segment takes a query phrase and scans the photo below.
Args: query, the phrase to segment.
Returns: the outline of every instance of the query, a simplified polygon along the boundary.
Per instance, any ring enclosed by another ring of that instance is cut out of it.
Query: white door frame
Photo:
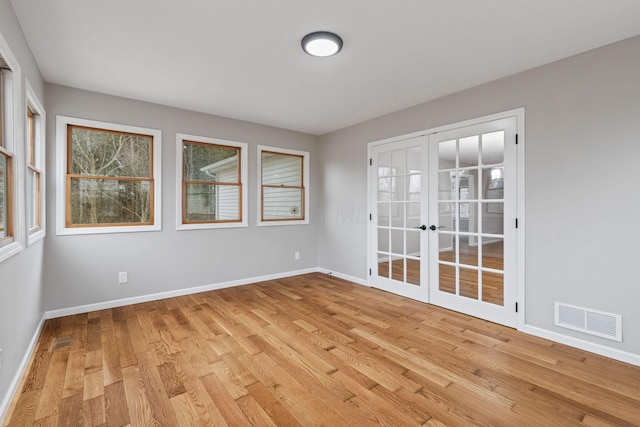
[[[516,122],[517,144],[518,143],[516,172],[517,186],[516,207],[518,226],[516,231],[517,241],[516,268],[516,299],[518,307],[516,328],[521,331],[525,326],[525,228],[526,224],[525,215],[525,108],[518,108],[511,110],[458,122],[371,142],[368,144],[367,161],[370,166],[372,157],[372,148],[380,145],[456,129],[511,117],[516,117]],[[368,262],[367,271],[369,286],[371,286],[371,272],[376,261],[372,255],[376,252],[371,249],[372,239],[372,221],[367,227],[367,258]],[[367,204],[370,213],[373,212],[373,201],[371,195],[371,188],[373,184],[371,178],[371,169],[367,175]]]

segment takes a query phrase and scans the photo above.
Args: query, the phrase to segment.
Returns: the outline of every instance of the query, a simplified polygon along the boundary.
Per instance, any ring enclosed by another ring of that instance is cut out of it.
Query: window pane
[[[152,136],[136,135],[96,129],[76,127],[71,126],[71,173],[76,175],[151,178]]]
[[[5,106],[8,100],[5,94],[5,74],[11,71],[0,67],[0,147],[6,148],[6,144],[4,140],[4,133],[5,124],[4,126],[5,114]],[[4,60],[1,61],[4,62]]]
[[[262,151],[262,185],[302,186],[302,162],[303,156],[281,154]]]
[[[388,253],[390,252],[390,248],[389,229],[387,228],[378,228],[378,251],[381,252]]]
[[[457,293],[456,289],[457,275],[456,267],[451,265],[439,264],[439,291],[455,294]]]
[[[460,282],[459,294],[462,296],[473,299],[478,299],[479,291],[478,270],[465,268],[459,268],[459,284]]]
[[[27,130],[29,157],[29,166],[36,166],[36,140],[35,135],[36,127],[35,129],[36,121],[35,116],[29,107],[27,111],[28,128]]]
[[[504,239],[490,237],[482,237],[482,267],[489,268],[496,270],[504,270]]]
[[[483,164],[496,164],[503,163],[504,159],[504,130],[494,132],[482,135],[482,154]]]
[[[9,200],[8,202],[9,175],[8,160],[4,155],[0,154],[0,239],[4,239],[9,235],[8,224],[7,222],[8,218],[8,210]]]
[[[239,183],[239,160],[238,156],[240,151],[238,148],[208,144],[196,143],[192,143],[185,141],[184,146],[183,164],[184,170],[184,179],[188,181],[201,181],[218,182]]]
[[[39,193],[38,189],[39,185],[39,173],[33,170],[29,169],[27,175],[27,225],[29,229],[40,226],[38,212],[39,202]]]
[[[263,187],[263,220],[286,219],[304,219],[303,207],[303,190],[298,188],[289,188]]]
[[[439,143],[438,151],[439,163],[438,168],[441,170],[452,169],[456,167],[456,150],[457,144],[455,139],[450,141],[444,141]]]
[[[397,176],[404,175],[406,170],[405,166],[406,162],[406,154],[404,148],[399,150],[394,150],[391,155],[392,159],[392,175]]]
[[[482,271],[482,277],[483,291],[482,300],[489,303],[504,306],[504,274]]]
[[[404,234],[405,234],[404,230],[393,230],[393,228],[390,232],[390,236],[391,252],[393,254],[400,255],[404,255],[405,249]]]
[[[390,224],[390,212],[391,208],[389,203],[379,203],[378,206],[378,225],[381,226],[389,226]]]
[[[469,167],[478,165],[479,143],[479,137],[476,135],[468,137],[459,139],[459,167]]]
[[[239,221],[241,219],[239,211],[240,203],[240,187],[236,185],[191,184],[186,184],[186,190],[185,209],[187,222]]]
[[[390,277],[390,261],[389,263],[390,258],[388,254],[386,254],[378,253],[378,276],[387,278]]]
[[[389,176],[391,173],[391,156],[390,152],[383,152],[378,155],[378,165],[379,169],[378,176]]]
[[[71,178],[71,223],[75,225],[104,224],[148,224],[151,220],[152,190],[150,181],[126,180]]]

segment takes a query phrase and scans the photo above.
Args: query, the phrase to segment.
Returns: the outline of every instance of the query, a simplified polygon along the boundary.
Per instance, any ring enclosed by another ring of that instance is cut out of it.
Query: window
[[[21,207],[22,199],[18,189],[22,188],[21,147],[22,142],[19,137],[21,128],[20,120],[23,116],[16,115],[20,108],[20,101],[17,95],[21,93],[20,82],[21,84],[20,70],[4,39],[0,35],[0,261],[4,260],[17,253],[23,248],[24,239],[23,218]]]
[[[259,225],[305,224],[309,224],[308,211],[308,166],[309,152],[282,149],[270,147],[259,146],[258,150],[259,176]]]
[[[12,218],[13,196],[12,192],[13,186],[13,180],[12,167],[13,157],[12,152],[9,148],[9,139],[6,128],[7,117],[6,113],[8,101],[8,97],[6,91],[5,77],[9,71],[5,68],[0,68],[0,168],[0,247],[7,245],[13,241],[13,229]]]
[[[247,144],[198,136],[177,134],[177,158],[181,165],[178,169],[177,198],[177,230],[191,229],[236,227],[247,226],[246,204],[246,192],[243,186],[247,178]]]
[[[58,234],[76,234],[160,230],[160,160],[161,132],[157,130],[57,116],[58,154],[59,182],[64,198],[58,201]]]
[[[26,206],[27,236],[29,246],[44,237],[45,233],[44,215],[45,209],[44,173],[45,157],[44,146],[45,124],[45,113],[42,105],[37,98],[28,82],[26,82],[26,98],[27,102],[25,135],[26,139],[27,161],[26,187],[27,191]]]

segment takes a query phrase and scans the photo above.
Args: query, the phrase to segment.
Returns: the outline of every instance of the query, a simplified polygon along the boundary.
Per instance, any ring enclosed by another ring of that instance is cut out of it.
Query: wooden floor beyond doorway
[[[243,426],[360,426],[383,425],[406,426],[571,426],[640,425],[640,368],[531,336],[481,320],[317,273],[56,319],[47,321],[37,344],[35,355],[14,404],[13,413],[2,426],[59,425],[109,426],[146,425],[175,426],[216,425]]]

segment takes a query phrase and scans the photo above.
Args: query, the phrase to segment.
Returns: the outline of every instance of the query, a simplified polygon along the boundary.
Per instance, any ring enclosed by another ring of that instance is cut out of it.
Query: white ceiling
[[[181,0],[10,0],[43,75],[48,82],[306,132],[319,135],[623,39],[640,34],[640,0]],[[335,31],[345,40],[341,54],[328,58],[312,58],[301,51],[300,40],[306,33],[319,30]]]

